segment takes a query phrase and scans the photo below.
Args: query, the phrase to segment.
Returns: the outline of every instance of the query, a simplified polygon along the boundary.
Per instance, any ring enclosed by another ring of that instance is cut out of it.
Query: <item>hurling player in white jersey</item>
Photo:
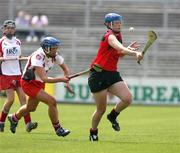
[[[27,95],[29,96],[28,103],[20,108],[17,112],[12,115],[8,116],[12,127],[16,128],[16,126],[21,117],[28,113],[32,111],[35,111],[40,101],[48,105],[48,114],[55,131],[58,136],[62,136],[63,137],[69,134],[71,132],[68,130],[63,128],[59,120],[58,114],[57,103],[55,98],[47,93],[44,89],[45,87],[45,83],[53,83],[62,82],[66,83],[67,87],[67,88],[71,93],[72,91],[69,84],[69,69],[65,63],[63,57],[60,56],[57,52],[60,44],[59,40],[53,37],[46,37],[42,40],[41,44],[41,48],[39,48],[36,52],[32,53],[27,62],[21,80],[21,84],[22,88]],[[51,69],[55,63],[56,64],[62,69],[64,73],[64,77],[48,77],[47,75],[47,71]]]
[[[20,79],[22,74],[21,71],[21,67],[18,58],[21,57],[21,44],[20,40],[15,37],[15,31],[16,25],[15,27],[15,22],[11,20],[5,20],[2,27],[3,36],[0,40],[0,90],[5,90],[6,92],[7,98],[0,113],[0,132],[4,132],[4,127],[6,118],[12,105],[14,101],[15,96],[14,94],[15,90],[17,94],[21,105],[25,105],[26,103],[26,99],[25,94],[22,89],[20,85]],[[29,132],[37,127],[37,123],[35,122],[36,123],[31,122],[31,118],[29,113],[28,113],[24,116],[24,120],[26,125],[26,131]],[[15,133],[14,129],[10,129],[12,133]]]

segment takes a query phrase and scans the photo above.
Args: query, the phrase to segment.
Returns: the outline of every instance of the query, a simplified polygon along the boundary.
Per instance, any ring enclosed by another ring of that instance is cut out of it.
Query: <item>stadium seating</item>
[[[147,32],[152,29],[156,31],[158,35],[158,39],[147,54],[141,66],[137,65],[133,57],[126,57],[120,62],[121,74],[126,76],[149,77],[180,77],[179,64],[180,66],[180,56],[179,52],[180,44],[179,42],[180,38],[180,19],[180,2],[171,0],[167,1],[157,0],[124,0],[120,1],[116,0],[67,0],[22,0],[20,1],[14,1],[15,5],[15,14],[20,10],[25,10],[30,14],[34,15],[40,12],[48,16],[50,24],[46,29],[49,35],[51,35],[61,39],[62,45],[61,53],[72,70],[72,72],[77,72],[86,69],[95,55],[102,35],[105,31],[103,24],[103,17],[108,12],[114,12],[121,13],[124,17],[124,24],[122,32],[124,36],[124,45],[127,46],[131,41],[136,40],[142,45],[142,49],[147,39]],[[33,43],[27,43],[22,40],[23,44],[23,54],[28,55],[38,47],[39,42]],[[4,0],[0,0],[0,10],[5,10],[0,12],[0,18],[3,20],[8,17],[7,9],[8,2]],[[135,32],[131,33],[127,30],[131,26],[135,27]],[[57,73],[58,69],[54,68],[52,74]]]

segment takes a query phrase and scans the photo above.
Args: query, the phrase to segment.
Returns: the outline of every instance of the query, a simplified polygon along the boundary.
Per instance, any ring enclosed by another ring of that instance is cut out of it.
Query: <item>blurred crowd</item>
[[[29,33],[26,38],[26,41],[29,42],[33,41],[34,42],[38,41],[40,38],[40,41],[43,37],[43,35],[46,35],[46,31],[44,29],[43,33],[45,34],[42,34],[42,28],[40,31],[36,30],[33,29],[38,29],[39,27],[39,29],[43,27],[47,27],[49,23],[48,18],[46,15],[39,13],[38,14],[33,16],[25,11],[21,10],[20,10],[17,15],[16,20],[15,18],[16,25],[17,27],[22,28],[26,28],[31,27],[29,31]]]

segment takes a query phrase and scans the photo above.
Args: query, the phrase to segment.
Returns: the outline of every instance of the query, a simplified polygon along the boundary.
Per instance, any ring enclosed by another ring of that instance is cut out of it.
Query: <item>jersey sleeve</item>
[[[34,66],[32,67],[36,66],[40,67],[44,67],[44,63],[45,63],[44,59],[45,59],[44,55],[40,54],[34,54],[33,56],[32,54],[31,61],[31,66]]]
[[[57,54],[55,58],[56,60],[56,64],[61,65],[64,63],[64,58],[62,56],[58,55]]]

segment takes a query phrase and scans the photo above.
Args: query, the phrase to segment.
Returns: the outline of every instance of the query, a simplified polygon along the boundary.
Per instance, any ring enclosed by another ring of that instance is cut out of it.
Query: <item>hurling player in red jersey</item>
[[[26,103],[26,98],[24,93],[20,85],[20,80],[22,72],[21,71],[21,66],[19,61],[18,58],[21,57],[21,44],[20,40],[15,37],[16,26],[14,21],[10,20],[5,20],[2,27],[3,36],[0,40],[0,86],[0,90],[5,90],[7,97],[7,98],[0,113],[0,132],[4,132],[5,121],[15,98],[15,91],[17,94],[21,105],[25,105]],[[26,131],[29,132],[37,127],[37,123],[35,122],[31,122],[31,118],[29,113],[28,113],[24,116],[24,120],[26,125]],[[16,133],[15,132],[12,128],[11,131],[12,133]],[[13,60],[6,60],[8,59],[15,59]]]
[[[48,106],[48,114],[55,131],[55,133],[59,136],[60,136],[64,137],[70,133],[70,131],[66,129],[62,128],[62,126],[59,120],[58,113],[57,104],[56,99],[45,91],[45,83],[53,83],[62,82],[66,83],[66,88],[70,91],[69,79],[68,76],[70,72],[68,67],[67,66],[64,61],[64,58],[57,53],[58,49],[60,45],[60,41],[57,39],[53,37],[46,37],[42,40],[41,45],[41,47],[34,52],[32,53],[27,62],[20,82],[22,87],[23,91],[29,96],[27,104],[21,107],[16,113],[8,115],[8,118],[10,122],[11,128],[16,129],[18,121],[22,118],[21,117],[30,112],[35,111],[40,101]],[[48,77],[47,73],[54,65],[55,64],[56,64],[62,69],[64,73],[64,77]]]
[[[132,102],[132,96],[130,91],[127,85],[123,80],[120,75],[117,71],[117,64],[119,59],[126,55],[135,57],[137,61],[142,60],[143,56],[141,52],[137,52],[139,46],[137,42],[134,42],[127,47],[122,46],[121,26],[122,20],[122,16],[118,14],[114,13],[108,13],[105,17],[105,26],[109,29],[104,35],[100,43],[100,46],[97,54],[91,65],[91,70],[90,75],[88,79],[88,83],[91,91],[95,100],[96,105],[96,109],[92,116],[92,120],[89,137],[90,141],[98,141],[98,126],[101,119],[106,110],[107,102],[107,97],[108,93],[109,93],[118,97],[119,101],[112,110],[107,116],[107,118],[110,122],[112,124],[112,128],[116,131],[120,131],[120,127],[117,121],[117,117],[122,110],[129,106]]]

